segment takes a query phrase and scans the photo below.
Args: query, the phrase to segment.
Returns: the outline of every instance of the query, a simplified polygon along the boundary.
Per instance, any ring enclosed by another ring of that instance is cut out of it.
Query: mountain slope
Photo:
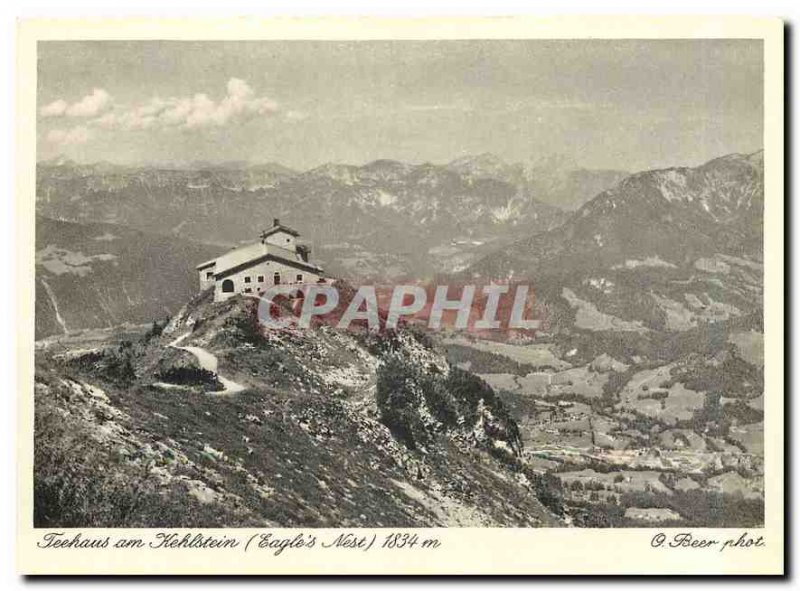
[[[474,272],[500,277],[509,274],[548,274],[558,269],[591,269],[625,263],[626,259],[656,256],[672,264],[681,264],[698,257],[721,253],[737,256],[755,255],[759,250],[763,233],[761,222],[763,213],[763,160],[760,152],[749,155],[731,155],[711,161],[697,168],[679,168],[644,172],[629,176],[615,187],[600,194],[577,211],[563,226],[528,238],[483,259],[473,267]]]
[[[186,306],[159,335],[151,333],[139,341],[92,352],[41,349],[37,353],[36,407],[37,411],[36,513],[39,526],[256,526],[285,527],[556,526],[563,523],[538,501],[536,486],[519,466],[519,432],[492,390],[474,376],[451,367],[440,353],[411,333],[372,335],[336,332],[324,327],[310,331],[274,331],[263,334],[255,326],[250,300],[237,297],[219,305],[211,303],[206,293]],[[219,396],[214,378],[199,370],[191,355],[168,346],[178,335],[186,335],[181,344],[202,347],[218,357],[221,371],[247,387],[242,393]],[[146,492],[146,502],[134,502],[128,512],[119,510],[134,490]],[[73,488],[84,494],[74,499]]]
[[[763,234],[763,161],[761,152],[749,155],[729,155],[697,167],[649,171],[632,175],[580,208],[561,228],[531,236],[480,260],[463,274],[463,278],[476,277],[533,281],[538,298],[550,306],[548,322],[554,325],[575,325],[598,330],[613,326],[618,330],[686,330],[706,322],[715,322],[761,310],[762,278],[761,246]]]
[[[478,373],[513,410],[531,465],[557,478],[562,486],[564,509],[576,525],[589,527],[672,526],[756,526],[764,521],[764,399],[763,268],[762,253],[764,186],[762,153],[718,158],[698,167],[648,171],[632,175],[583,206],[562,227],[526,238],[479,261],[457,278],[461,281],[496,279],[529,283],[536,296],[535,310],[543,325],[535,338],[499,342],[478,334],[444,338],[451,361]]]
[[[36,226],[36,339],[77,329],[107,327],[125,323],[144,323],[163,318],[175,312],[198,288],[194,266],[221,252],[220,248],[134,230],[110,224],[83,224],[54,220],[37,215]]]

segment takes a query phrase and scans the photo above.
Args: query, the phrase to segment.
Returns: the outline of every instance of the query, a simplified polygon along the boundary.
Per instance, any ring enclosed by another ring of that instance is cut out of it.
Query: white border
[[[73,5],[69,8],[48,6],[43,10],[39,6],[38,11],[22,10],[27,15],[35,14],[53,16],[86,16],[90,11],[93,16],[116,16],[146,13],[164,15],[187,16],[189,12],[195,16],[219,13],[219,4],[212,8],[209,2],[192,2],[191,12],[185,8],[165,8],[156,2],[145,0],[133,6],[123,6],[110,10],[106,8],[89,10],[77,8]],[[406,3],[404,8],[393,7],[383,9],[370,5],[366,11],[363,2],[356,2],[354,10],[350,5],[337,4],[337,12],[341,14],[363,14],[369,13],[386,15],[453,14],[452,7],[442,7],[440,2],[430,1],[423,4],[428,9],[420,9],[420,4],[412,2]],[[621,9],[638,12],[663,12],[667,7],[627,2],[606,3],[602,6],[589,2],[574,2],[562,1],[553,6],[562,14],[577,5],[577,11],[606,12],[611,4],[619,11],[619,6],[628,7]],[[328,12],[326,3],[297,1],[289,3],[273,3],[272,13],[315,14]],[[500,1],[491,2],[491,11],[486,11],[487,6],[472,2],[460,2],[458,13],[486,14],[491,13],[498,14],[520,12],[519,3],[512,3],[516,8],[504,9],[509,3]],[[715,12],[728,11],[734,8],[730,3],[720,3],[713,11],[707,6],[701,7],[695,2],[673,2],[668,5],[671,11],[679,10],[685,13],[700,11],[709,14]],[[778,14],[786,12],[786,3],[763,2],[745,9],[749,14]],[[252,4],[232,1],[224,3],[226,12],[253,13]],[[2,233],[9,251],[14,248],[13,227],[9,224],[8,231]],[[13,351],[9,340],[3,344],[2,360],[12,359]],[[9,300],[12,296],[7,292],[3,295],[6,311],[15,309]],[[13,363],[9,369],[0,375],[13,375],[15,368]],[[553,12],[553,10],[537,5],[537,12]],[[13,440],[10,436],[6,450],[14,450]],[[10,200],[3,203],[5,213],[9,210]],[[7,222],[14,218],[4,214],[1,218]],[[6,429],[7,434],[13,433],[13,429]],[[768,238],[777,236],[768,232]],[[5,39],[13,39],[8,34]],[[5,334],[13,334],[11,329]],[[8,413],[6,417],[15,415]],[[13,165],[9,171],[14,171]],[[12,173],[8,178],[14,178]]]

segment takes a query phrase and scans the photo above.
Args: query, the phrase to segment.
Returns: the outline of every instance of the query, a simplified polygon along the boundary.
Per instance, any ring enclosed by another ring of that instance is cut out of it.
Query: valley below
[[[644,357],[624,363],[604,353],[590,360],[580,358],[578,352],[552,342],[511,344],[451,337],[443,342],[449,357],[459,367],[471,369],[497,392],[519,425],[525,461],[534,471],[557,478],[570,522],[589,527],[641,526],[646,524],[734,526],[759,525],[763,509],[763,397],[756,388],[745,394],[741,384],[738,393],[719,397],[711,384],[702,390],[685,374],[687,358],[659,366]],[[708,364],[745,365],[736,349],[724,348]]]

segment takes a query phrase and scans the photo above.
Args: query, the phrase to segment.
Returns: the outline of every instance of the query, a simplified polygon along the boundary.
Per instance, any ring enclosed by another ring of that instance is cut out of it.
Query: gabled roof
[[[311,263],[302,260],[300,253],[271,244],[260,242],[234,249],[213,260],[209,261],[198,266],[198,270],[214,265],[214,274],[218,276],[232,270],[258,263],[268,258],[285,262],[294,266],[301,266],[308,269],[322,272],[321,268]]]
[[[196,266],[196,270],[201,270],[207,267],[208,267],[212,266],[216,264],[217,259],[213,259],[206,261]]]
[[[300,259],[293,259],[287,258],[270,253],[248,261],[236,266],[228,268],[225,271],[215,272],[214,276],[215,280],[219,280],[228,276],[255,266],[263,262],[275,261],[287,266],[296,268],[302,271],[308,271],[319,275],[323,275],[323,270],[319,267],[313,264],[305,262]]]
[[[263,239],[267,237],[276,233],[283,232],[291,235],[297,237],[300,235],[297,231],[290,227],[279,224],[277,224],[266,230],[261,233],[261,238]]]
[[[229,251],[216,259],[215,274],[220,273],[248,262],[252,260],[257,259],[267,254],[267,245],[260,243],[254,243]]]

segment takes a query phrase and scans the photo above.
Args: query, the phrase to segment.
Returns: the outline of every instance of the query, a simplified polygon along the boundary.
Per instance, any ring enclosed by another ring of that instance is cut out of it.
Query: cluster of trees
[[[511,450],[521,450],[521,437],[517,426],[503,404],[489,385],[469,372],[452,367],[445,376],[434,366],[422,369],[399,355],[393,354],[386,356],[378,372],[376,399],[383,423],[387,425],[395,437],[412,450],[427,446],[437,433],[423,421],[422,413],[426,412],[437,421],[436,429],[443,432],[457,430],[470,432],[483,417],[484,409],[490,413],[491,420],[482,421],[483,433],[488,441],[503,440]],[[488,450],[495,450],[494,445],[489,445]]]
[[[173,384],[190,385],[205,385],[218,387],[222,386],[217,378],[217,374],[199,367],[185,366],[172,366],[161,371],[157,376],[159,380]]]
[[[584,527],[629,527],[642,526],[643,523],[625,517],[625,510],[630,507],[649,508],[667,508],[679,514],[682,518],[673,522],[662,522],[661,526],[724,527],[755,527],[763,525],[764,513],[764,504],[762,500],[744,498],[741,494],[724,494],[719,492],[697,489],[685,491],[675,490],[671,493],[655,491],[651,488],[644,491],[623,493],[617,497],[610,497],[606,500],[601,499],[596,491],[591,492],[588,502],[572,501],[569,504],[577,526]],[[590,490],[577,488],[570,485],[570,490]]]
[[[137,353],[133,344],[129,341],[122,341],[116,350],[110,349],[105,352],[103,360],[100,365],[101,372],[105,378],[121,386],[127,386],[133,383],[137,376],[134,366],[134,358]]]
[[[535,366],[520,363],[506,356],[461,345],[447,345],[445,349],[449,362],[454,365],[463,364],[469,364],[470,371],[477,373],[506,373],[523,376],[536,370]]]
[[[759,499],[748,499],[739,494],[725,494],[718,492],[699,489],[684,491],[676,490],[669,494],[662,492],[634,492],[622,494],[620,504],[625,507],[654,507],[671,509],[681,515],[684,519],[680,524],[701,527],[753,527],[763,525],[764,519],[764,501]]]
[[[152,325],[138,340],[122,340],[114,347],[109,347],[101,351],[91,352],[69,362],[74,368],[91,373],[122,387],[130,386],[137,378],[136,364],[138,359],[142,356],[150,343],[161,336],[169,319],[165,319],[162,323],[154,321]]]

